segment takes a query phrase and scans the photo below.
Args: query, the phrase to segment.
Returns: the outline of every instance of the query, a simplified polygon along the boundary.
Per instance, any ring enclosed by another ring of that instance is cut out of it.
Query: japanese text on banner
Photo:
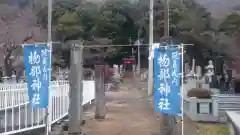
[[[31,99],[32,104],[40,104],[40,97],[39,90],[41,89],[41,85],[42,85],[39,78],[41,76],[40,63],[41,61],[40,56],[36,51],[32,51],[29,56],[29,60],[28,61],[30,65],[31,63],[31,69],[30,76],[31,76],[33,80],[32,81],[31,87],[33,91],[33,96],[32,101]]]
[[[156,48],[154,52],[154,98],[155,110],[158,112],[165,113],[173,115],[179,115],[181,112],[180,85],[180,79],[179,77],[181,64],[180,61],[181,61],[179,53],[179,48],[167,48],[163,47],[165,48]]]
[[[162,110],[166,110],[170,109],[170,104],[168,99],[168,95],[171,89],[170,88],[169,84],[169,80],[171,76],[170,75],[170,69],[171,67],[170,58],[167,53],[162,53],[158,58],[158,62],[160,71],[158,76],[159,78],[160,87],[158,89],[159,93],[160,91],[161,97],[159,100],[160,100],[158,104],[158,105],[161,111]]]
[[[48,60],[48,54],[49,56],[48,51],[49,50],[45,49],[41,51],[42,62],[43,68],[42,66],[43,78],[44,80],[48,80],[49,79],[48,72],[49,72],[48,65],[49,65]]]
[[[47,107],[48,103],[48,96],[49,76],[49,71],[48,73],[49,65],[49,60],[48,47],[45,45],[26,45],[28,46],[24,46],[24,61],[25,69],[27,76],[26,75],[27,81],[28,91],[29,99],[31,103],[33,108],[42,108]]]
[[[178,66],[180,65],[177,65],[177,60],[179,60],[180,59],[179,54],[179,52],[177,51],[173,51],[172,54],[172,84],[175,85],[179,85],[180,81],[179,83],[179,75]]]

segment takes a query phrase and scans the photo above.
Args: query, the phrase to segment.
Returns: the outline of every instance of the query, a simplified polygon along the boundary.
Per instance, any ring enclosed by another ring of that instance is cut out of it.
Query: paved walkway
[[[120,90],[115,92],[106,92],[107,100],[107,106],[108,110],[106,119],[99,121],[94,119],[94,110],[90,110],[85,114],[86,124],[84,127],[84,132],[88,135],[161,135],[159,130],[160,128],[157,113],[154,112],[152,103],[151,102],[152,100],[147,97],[145,86],[146,88],[146,84],[141,83],[137,83],[131,80],[127,80],[120,86]],[[186,118],[184,125],[184,135],[198,135],[196,124],[192,122]],[[181,128],[180,124],[178,124],[177,128]],[[174,135],[182,135],[175,132]]]

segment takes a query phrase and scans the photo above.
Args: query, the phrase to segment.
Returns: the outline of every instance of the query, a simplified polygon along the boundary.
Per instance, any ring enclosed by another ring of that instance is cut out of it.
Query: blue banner
[[[154,51],[154,97],[155,111],[158,112],[173,115],[181,115],[181,103],[182,105],[181,98],[181,76],[180,78],[181,70],[181,60],[180,51],[179,47],[169,47],[171,48],[159,47],[161,48],[156,48]]]
[[[49,76],[50,74],[49,69],[51,68],[50,61],[50,53],[49,53],[47,44],[40,44],[36,45],[35,44],[31,45],[25,45],[24,48],[24,63],[26,75],[29,100],[33,108],[46,108],[48,105],[49,85]]]

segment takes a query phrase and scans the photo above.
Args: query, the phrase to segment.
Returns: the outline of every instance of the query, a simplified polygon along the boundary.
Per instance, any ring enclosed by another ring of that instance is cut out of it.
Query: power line
[[[112,47],[138,47],[135,45],[128,44],[126,45],[83,45],[83,48],[97,48]],[[162,45],[162,47],[165,46],[171,47],[172,46],[191,46],[194,44],[185,44],[171,45],[165,45],[161,43],[159,43],[160,48]],[[141,44],[138,46],[149,46],[149,44]],[[157,43],[152,44],[154,45]]]
[[[100,48],[107,47],[133,47],[134,46],[135,48],[135,45],[127,44],[129,45],[84,45],[84,48],[91,48],[96,47]],[[149,44],[142,44],[139,46],[149,46]],[[137,46],[136,45],[136,47],[137,47]]]
[[[138,47],[135,45],[130,44],[122,45],[118,44],[120,45],[83,45],[83,48],[97,48],[112,47]],[[166,45],[163,43],[159,43],[160,48],[161,47],[168,46],[168,47],[175,46],[183,46],[181,45],[186,46],[191,46],[194,44],[185,44],[171,45],[166,44]],[[148,44],[141,44],[138,46],[142,46],[147,47],[150,45]],[[42,42],[44,43],[33,43],[36,45],[42,45],[47,43]],[[32,44],[22,44],[22,46],[29,45],[34,45]],[[53,44],[56,43],[54,44],[58,44],[61,42],[52,42]],[[155,43],[156,44],[155,42],[153,45],[153,47]]]

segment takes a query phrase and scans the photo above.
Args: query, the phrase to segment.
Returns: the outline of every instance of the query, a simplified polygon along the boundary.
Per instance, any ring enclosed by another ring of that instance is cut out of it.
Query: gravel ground
[[[140,82],[135,79],[131,78],[129,79],[124,79],[124,83],[120,85],[120,89],[115,92],[107,92],[106,97],[107,95],[107,105],[108,111],[106,119],[99,121],[94,119],[94,109],[90,110],[86,113],[85,118],[87,123],[84,127],[84,130],[87,135],[161,135],[159,126],[160,127],[158,114],[154,112],[152,102],[152,98],[147,96],[146,86],[147,87],[146,82]],[[199,133],[197,124],[193,122],[186,117],[184,117],[184,135],[200,135]],[[175,125],[172,135],[181,135],[181,121]]]

